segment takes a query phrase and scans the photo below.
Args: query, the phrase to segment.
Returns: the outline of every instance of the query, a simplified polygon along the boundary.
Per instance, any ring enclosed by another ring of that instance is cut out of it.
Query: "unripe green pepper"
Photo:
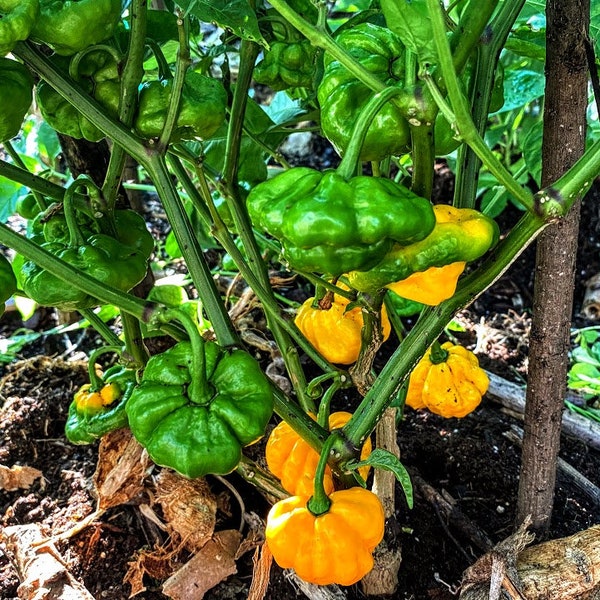
[[[460,209],[445,205],[435,205],[434,209],[437,221],[435,227],[427,237],[413,244],[402,246],[396,244],[388,254],[375,266],[370,270],[353,271],[347,275],[352,288],[365,292],[372,292],[395,282],[405,279],[415,272],[421,272],[431,267],[440,267],[461,261],[470,262],[480,257],[498,241],[499,227],[492,219],[473,209]]]
[[[178,116],[171,138],[171,142],[198,137],[204,139],[210,138],[224,122],[227,103],[227,94],[222,83],[218,80],[193,71],[188,71],[185,76]],[[172,88],[172,80],[157,80],[143,83],[139,96],[138,112],[134,124],[135,132],[143,138],[159,137],[164,129]]]
[[[108,369],[102,377],[90,384],[86,384],[79,389],[69,407],[68,416],[65,426],[65,433],[68,440],[75,444],[90,444],[112,430],[127,426],[128,422],[125,406],[136,384],[136,374],[134,370],[117,365]]]
[[[271,44],[270,50],[266,51],[263,60],[256,65],[254,72],[254,78],[256,82],[266,85],[277,91],[301,87],[312,88],[315,72],[315,62],[317,50],[308,40],[291,41],[276,41]]]
[[[17,42],[27,39],[39,14],[39,0],[0,0],[0,56],[3,56],[12,50]]]
[[[33,79],[28,69],[18,61],[0,57],[0,105],[2,109],[0,113],[0,143],[9,140],[18,134],[24,119],[32,103]]]
[[[40,0],[40,13],[31,32],[31,38],[52,48],[59,55],[70,56],[92,45],[111,37],[120,19],[122,9],[121,0]]]
[[[15,212],[23,218],[28,220],[33,219],[41,212],[40,208],[33,193],[29,193],[23,196],[20,196],[16,203]]]
[[[5,302],[17,291],[17,281],[11,264],[3,254],[0,254],[0,316],[4,313],[5,307]]]
[[[329,139],[340,154],[345,151],[353,131],[356,120],[362,108],[375,93],[339,62],[326,52],[324,58],[324,74],[317,93],[318,100],[321,108],[321,128],[324,135]],[[389,86],[402,86],[405,69],[405,49],[399,37],[386,28],[369,23],[361,23],[355,27],[343,31],[335,38],[337,43],[348,52],[367,70]],[[404,154],[410,149],[410,133],[408,123],[399,108],[389,101],[379,112],[371,124],[365,138],[359,160],[370,161],[380,160],[388,156]]]
[[[423,240],[436,224],[431,202],[414,194],[406,188],[388,179],[364,176],[353,177],[347,181],[335,171],[320,172],[307,167],[297,167],[288,170],[252,189],[247,200],[249,214],[256,227],[265,231],[281,242],[284,257],[293,269],[325,273],[335,276],[351,270],[366,270],[375,266],[396,243],[404,245]]]
[[[146,448],[151,459],[159,465],[172,468],[184,476],[193,478],[211,474],[225,474],[234,470],[241,458],[243,447],[253,443],[261,437],[272,414],[273,404],[271,384],[256,361],[246,352],[239,350],[226,350],[215,343],[203,341],[197,329],[179,317],[190,334],[190,341],[181,342],[161,354],[151,357],[145,368],[140,385],[134,390],[126,406],[130,427],[137,440]]]

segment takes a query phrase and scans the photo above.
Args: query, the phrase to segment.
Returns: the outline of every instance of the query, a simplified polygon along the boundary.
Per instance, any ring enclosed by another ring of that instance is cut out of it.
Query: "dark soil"
[[[22,359],[6,366],[0,386],[0,464],[35,467],[44,474],[26,490],[0,491],[0,525],[5,526],[39,522],[49,534],[62,532],[95,509],[92,476],[96,467],[99,445],[75,446],[66,441],[63,431],[67,408],[75,390],[86,381],[85,364],[62,338],[49,337],[23,349]],[[408,411],[397,429],[403,462],[416,481],[423,481],[455,501],[456,510],[472,520],[495,544],[513,532],[521,451],[503,435],[514,425],[520,422],[486,399],[476,411],[464,419],[445,420],[425,412]],[[416,486],[414,508],[409,510],[398,488],[395,534],[403,551],[396,599],[454,599],[464,570],[484,553],[463,530],[445,519]],[[524,382],[527,369],[527,340],[532,292],[533,252],[530,248],[495,286],[457,317],[467,330],[459,335],[462,342],[476,349],[485,368],[513,381]],[[99,520],[71,539],[56,544],[71,572],[98,599],[125,600],[132,589],[124,580],[130,564],[141,550],[168,540],[141,512],[139,505],[149,500],[144,495],[109,510]],[[550,538],[567,536],[600,522],[600,510],[567,478],[559,473]],[[597,203],[590,198],[584,203],[574,322],[578,325],[591,324],[578,317],[585,281],[599,270]],[[563,436],[560,456],[600,487],[599,454],[576,439]],[[204,596],[213,600],[247,598],[252,576],[252,551],[237,560],[237,573],[219,584]],[[236,502],[218,479],[206,478],[214,493],[229,500],[219,504],[216,530],[235,527],[240,517]],[[243,495],[246,512],[265,518],[269,504],[236,474],[226,478]],[[301,591],[274,565],[266,598],[281,600],[303,597]],[[9,556],[0,553],[0,599],[16,598],[19,581]],[[146,589],[135,597],[146,600],[166,599],[160,591],[162,580],[145,576]],[[7,337],[22,325],[13,311],[0,320],[0,332]],[[39,313],[33,327],[43,331],[56,318],[52,310]],[[76,340],[82,349],[94,347],[92,335],[71,334],[70,343]],[[350,600],[365,597],[358,585],[344,591]],[[508,212],[507,221],[519,215]]]

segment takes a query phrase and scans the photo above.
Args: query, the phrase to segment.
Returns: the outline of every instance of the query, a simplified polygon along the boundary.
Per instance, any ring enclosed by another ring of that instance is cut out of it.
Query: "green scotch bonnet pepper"
[[[197,331],[190,333],[191,341],[183,341],[161,354],[151,357],[145,368],[140,385],[134,390],[126,406],[129,425],[135,437],[147,450],[151,459],[158,465],[169,467],[190,479],[208,474],[226,474],[235,469],[241,458],[242,448],[258,440],[263,434],[273,410],[273,399],[270,382],[263,373],[259,364],[247,353],[241,350],[227,350],[210,341],[204,342]]]
[[[39,0],[0,0],[0,56],[4,56],[13,49],[16,43],[27,39],[34,25],[39,13]]]
[[[348,180],[335,171],[322,172],[306,167],[295,167],[255,186],[247,198],[248,211],[255,226],[281,241],[284,259],[296,270],[325,273],[335,276],[353,270],[367,270],[375,266],[396,243],[400,245],[411,244],[423,239],[434,229],[435,217],[431,203],[389,179],[358,175]]]
[[[28,69],[18,61],[0,56],[0,105],[2,109],[0,113],[0,142],[6,141],[16,136],[19,132],[24,119],[32,103],[33,91],[33,79]]]

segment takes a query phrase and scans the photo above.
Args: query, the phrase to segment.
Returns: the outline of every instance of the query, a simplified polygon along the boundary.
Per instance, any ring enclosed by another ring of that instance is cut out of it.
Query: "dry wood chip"
[[[100,444],[97,468],[94,474],[94,483],[98,497],[98,510],[103,511],[115,506],[128,502],[143,490],[143,481],[148,465],[148,457],[142,446],[133,437],[129,429],[123,428],[109,433],[103,437]]]
[[[237,572],[236,564],[234,559],[242,538],[240,532],[236,530],[224,530],[216,533],[191,560],[169,578],[163,585],[163,593],[174,600],[199,600],[203,598],[206,592],[231,575]]]
[[[261,546],[256,548],[253,558],[253,571],[252,580],[247,599],[250,600],[262,600],[266,594],[270,579],[270,574],[273,557],[267,544]]]
[[[55,546],[47,541],[43,547],[38,545],[46,538],[39,525],[33,524],[6,527],[0,533],[0,538],[5,545],[7,550],[13,555],[21,583],[17,591],[18,598],[22,600],[95,600],[89,592],[67,569],[63,560]]]
[[[216,522],[217,501],[209,486],[204,479],[189,480],[171,471],[162,470],[156,478],[156,491],[154,497],[154,503],[160,504],[166,523],[167,530],[181,540],[189,551],[194,552],[200,549],[213,535]]]
[[[15,491],[19,489],[28,489],[36,479],[42,477],[42,472],[32,467],[16,465],[9,467],[0,464],[0,489],[8,491]]]

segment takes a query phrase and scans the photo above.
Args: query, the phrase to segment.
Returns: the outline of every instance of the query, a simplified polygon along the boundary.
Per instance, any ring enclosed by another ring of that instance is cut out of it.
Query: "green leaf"
[[[417,55],[422,66],[426,64],[433,64],[437,62],[432,29],[426,0],[381,0],[381,7],[389,28],[400,37],[405,46],[411,51]]]
[[[148,296],[148,300],[164,304],[166,306],[175,308],[180,306],[182,304],[189,301],[187,294],[184,289],[180,286],[172,284],[167,284],[165,285],[157,285],[153,287]]]
[[[348,466],[353,470],[357,469],[363,466],[367,466],[393,472],[404,492],[409,509],[413,507],[413,490],[409,475],[406,469],[395,455],[388,451],[377,447],[366,459]]]
[[[497,114],[503,113],[520,108],[543,96],[545,89],[545,78],[543,73],[532,70],[515,68],[516,69],[506,69],[504,83],[504,92],[505,102],[503,106]]]
[[[4,177],[0,177],[0,222],[6,223],[9,217],[13,215],[15,211],[17,201],[24,188],[21,184],[8,179]]]
[[[214,22],[224,29],[230,30],[242,39],[257,42],[265,47],[269,47],[259,29],[258,21],[255,13],[247,0],[179,0],[178,4],[188,13],[207,23]]]

